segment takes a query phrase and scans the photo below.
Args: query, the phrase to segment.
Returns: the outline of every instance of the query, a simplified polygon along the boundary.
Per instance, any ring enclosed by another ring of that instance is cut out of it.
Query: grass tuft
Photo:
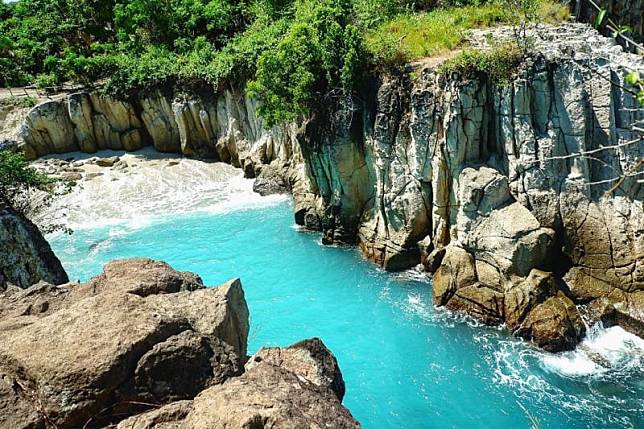
[[[437,9],[425,13],[401,15],[382,24],[377,28],[368,32],[365,37],[365,44],[374,64],[387,67],[429,57],[437,56],[463,47],[468,30],[487,27],[507,23],[509,18],[507,13],[499,2],[491,2],[480,5]],[[558,24],[568,18],[569,12],[565,6],[553,0],[541,0],[537,9],[540,22]]]

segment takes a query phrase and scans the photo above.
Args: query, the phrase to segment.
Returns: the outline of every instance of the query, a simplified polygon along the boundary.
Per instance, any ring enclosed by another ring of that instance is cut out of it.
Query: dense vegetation
[[[535,3],[544,19],[560,19],[565,8],[547,0],[490,0],[487,4],[474,0],[94,0],[20,0],[16,3],[0,4],[0,86],[16,86],[34,83],[45,89],[70,81],[85,84],[100,82],[106,92],[119,96],[130,96],[144,90],[174,86],[185,88],[219,88],[228,83],[245,84],[251,94],[262,101],[260,113],[270,124],[291,119],[307,112],[329,94],[346,95],[358,87],[369,69],[392,66],[426,56],[436,55],[462,46],[467,29],[512,21],[507,5],[516,1]]]

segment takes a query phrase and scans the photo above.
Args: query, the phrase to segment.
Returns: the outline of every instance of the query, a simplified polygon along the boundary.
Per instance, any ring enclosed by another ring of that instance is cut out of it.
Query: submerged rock
[[[106,265],[103,273],[84,284],[53,285],[42,283],[25,290],[12,287],[0,293],[0,427],[14,428],[55,427],[60,429],[114,425],[124,418],[147,411],[152,403],[161,408],[133,419],[123,427],[164,427],[167,422],[186,418],[186,427],[237,427],[238,422],[251,422],[264,412],[266,421],[275,421],[281,427],[315,427],[322,422],[338,423],[337,427],[359,427],[339,400],[342,378],[334,358],[319,340],[310,340],[282,350],[289,361],[282,366],[267,356],[266,362],[244,369],[249,325],[247,307],[239,279],[215,288],[205,288],[197,275],[175,271],[165,263],[142,259],[116,261]],[[259,406],[263,399],[267,407]]]
[[[54,284],[61,284],[67,282],[68,278],[60,262],[51,249],[49,245],[35,225],[25,217],[12,208],[0,206],[0,275],[5,281],[20,287],[25,288],[42,280]]]

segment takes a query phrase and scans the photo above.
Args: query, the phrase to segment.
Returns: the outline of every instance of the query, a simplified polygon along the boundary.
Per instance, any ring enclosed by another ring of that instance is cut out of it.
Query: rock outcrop
[[[169,427],[180,427],[185,429],[216,428],[243,428],[264,427],[287,428],[320,428],[324,427],[344,429],[361,427],[340,403],[344,392],[344,384],[334,357],[319,339],[311,339],[283,348],[262,349],[248,361],[242,376],[205,390],[192,401],[175,402],[159,409],[125,420],[118,425],[118,429],[159,429]]]
[[[42,283],[25,290],[13,287],[0,294],[0,427],[23,428],[54,427],[58,428],[103,427],[155,407],[154,411],[133,418],[132,422],[118,427],[161,427],[172,418],[187,418],[186,427],[252,427],[253,422],[274,422],[281,427],[320,427],[327,423],[334,427],[360,427],[342,405],[337,389],[344,387],[335,359],[318,339],[305,342],[315,354],[301,355],[302,344],[283,350],[288,363],[254,360],[255,366],[245,369],[248,329],[248,311],[240,281],[234,280],[216,288],[205,288],[197,275],[174,271],[167,264],[143,259],[110,262],[101,275],[84,284],[53,285]]]
[[[35,225],[21,214],[9,207],[3,207],[0,202],[0,277],[4,280],[0,282],[0,291],[6,286],[6,282],[24,288],[41,281],[45,281],[54,284],[62,284],[68,281],[67,275],[58,259],[52,251],[49,245]]]
[[[297,123],[265,129],[256,113],[256,103],[234,89],[192,99],[169,99],[157,93],[126,106],[113,103],[120,115],[108,115],[111,103],[88,94],[92,113],[60,119],[66,107],[36,106],[25,121],[19,144],[28,155],[64,151],[72,138],[78,148],[92,145],[81,140],[91,132],[69,133],[67,122],[77,124],[70,118],[91,117],[136,116],[110,125],[119,137],[109,141],[92,120],[97,147],[125,147],[123,136],[138,129],[142,144],[150,144],[161,150],[179,150],[186,155],[214,157],[243,169],[246,177],[259,177],[257,188],[260,192],[289,189],[293,195],[296,223],[321,232],[323,242],[357,244],[365,255],[388,270],[406,269],[422,261],[433,271],[438,269],[434,283],[435,303],[470,312],[488,323],[506,323],[505,301],[508,291],[527,280],[534,269],[555,273],[564,282],[540,304],[542,312],[525,321],[531,327],[515,331],[540,343],[546,318],[571,321],[570,328],[553,337],[578,338],[581,333],[571,304],[588,304],[611,295],[626,297],[644,290],[644,192],[638,177],[644,147],[640,134],[629,126],[644,119],[644,114],[624,80],[629,70],[644,70],[644,61],[584,24],[570,24],[560,27],[541,26],[529,34],[535,39],[535,52],[505,85],[484,74],[444,76],[433,62],[420,62],[395,75],[375,76],[362,100],[339,100],[320,109],[315,116]],[[470,40],[484,49],[490,34],[496,41],[513,37],[510,29],[474,31]],[[557,341],[552,342],[567,348],[575,340]]]

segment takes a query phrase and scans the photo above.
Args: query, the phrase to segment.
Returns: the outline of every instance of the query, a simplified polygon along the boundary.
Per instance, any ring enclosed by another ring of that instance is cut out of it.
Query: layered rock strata
[[[240,281],[234,280],[216,288],[205,288],[200,278],[192,273],[177,272],[164,263],[143,259],[114,261],[105,267],[104,273],[85,284],[68,284],[56,286],[42,282],[27,289],[11,287],[0,294],[0,427],[16,428],[143,427],[168,427],[171,421],[185,420],[183,428],[224,427],[250,427],[270,421],[281,427],[330,427],[359,428],[358,424],[341,404],[344,385],[335,359],[319,340],[311,340],[280,350],[281,360],[272,359],[270,349],[261,351],[245,369],[248,331],[248,311]],[[132,415],[137,415],[126,422],[118,422]]]
[[[555,279],[536,300],[528,300],[530,309],[542,312],[522,314],[514,331],[554,350],[573,346],[583,334],[575,305],[609,300],[601,309],[641,302],[638,295],[644,291],[644,212],[641,172],[644,149],[640,134],[630,126],[644,119],[644,114],[624,80],[629,70],[644,70],[642,57],[625,53],[614,41],[579,23],[560,27],[541,27],[531,31],[535,50],[508,83],[496,82],[484,73],[468,76],[440,74],[433,61],[415,63],[399,74],[375,77],[362,101],[340,100],[322,108],[311,118],[292,124],[265,129],[256,114],[256,103],[239,92],[228,90],[209,97],[169,98],[157,93],[126,106],[86,93],[73,96],[88,100],[90,113],[85,116],[68,113],[71,96],[58,107],[42,105],[33,109],[23,124],[19,145],[31,156],[82,148],[94,137],[97,148],[126,148],[125,140],[154,145],[159,150],[180,151],[189,156],[212,156],[244,169],[246,177],[260,176],[259,192],[290,189],[295,201],[295,222],[323,233],[323,242],[356,243],[368,257],[389,270],[404,269],[424,261],[429,271],[439,270],[434,281],[435,303],[467,311],[488,323],[509,323],[508,295],[540,271],[553,273]],[[473,32],[472,41],[483,49],[491,34],[496,41],[513,37],[511,29]],[[538,340],[550,323],[569,326],[547,340]],[[79,117],[123,117],[108,123],[113,133],[104,132],[104,120],[80,121]],[[641,311],[628,311],[631,328],[641,322]],[[114,103],[116,113],[109,115],[104,111]]]

